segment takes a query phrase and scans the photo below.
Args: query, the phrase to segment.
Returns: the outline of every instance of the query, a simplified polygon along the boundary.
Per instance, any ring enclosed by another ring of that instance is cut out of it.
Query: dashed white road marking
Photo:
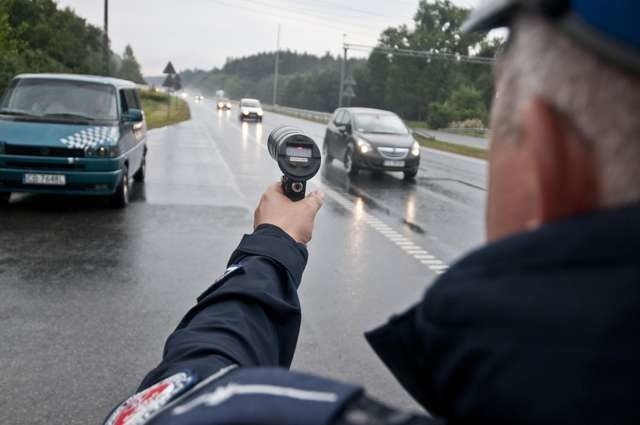
[[[372,228],[407,254],[431,270],[434,274],[439,275],[443,274],[450,267],[442,261],[438,259],[428,251],[405,236],[395,230],[380,220],[370,215],[368,212],[360,210],[361,220]],[[339,193],[325,185],[320,183],[327,196],[349,211],[353,211],[356,206],[353,202]]]

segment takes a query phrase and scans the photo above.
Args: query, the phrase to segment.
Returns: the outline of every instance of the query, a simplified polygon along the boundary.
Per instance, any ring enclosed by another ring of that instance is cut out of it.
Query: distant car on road
[[[230,110],[232,109],[232,105],[229,99],[225,98],[221,98],[217,100],[217,110]]]
[[[334,157],[343,162],[348,175],[355,176],[362,169],[378,171],[402,171],[406,180],[415,178],[418,172],[420,160],[420,146],[415,140],[411,132],[397,115],[388,111],[364,108],[342,108],[335,111],[327,127],[323,147],[324,158],[327,163]]]
[[[263,110],[260,101],[255,99],[251,99],[245,98],[240,101],[240,111],[239,118],[241,122],[247,119],[257,120],[258,122],[262,122],[263,116]]]
[[[196,95],[195,97],[195,101],[198,102],[202,102],[204,99],[205,98],[201,95]]]
[[[7,203],[12,192],[46,193],[108,196],[115,207],[124,207],[128,204],[131,180],[144,182],[146,169],[146,125],[136,85],[128,81],[104,77],[60,74],[26,74],[15,77],[0,101],[0,203]]]

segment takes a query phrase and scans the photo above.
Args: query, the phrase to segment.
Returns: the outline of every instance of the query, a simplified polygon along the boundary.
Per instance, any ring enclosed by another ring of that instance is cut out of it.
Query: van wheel
[[[130,186],[128,172],[128,168],[126,165],[123,171],[123,176],[121,181],[117,188],[115,193],[111,197],[111,203],[114,208],[125,208],[129,203],[129,198]]]
[[[145,181],[146,175],[146,151],[141,164],[140,167],[133,177],[135,182],[143,183]]]
[[[345,156],[344,162],[345,170],[349,176],[354,177],[358,175],[359,171],[357,167],[354,162],[354,152],[353,147],[349,146],[346,151]]]
[[[9,191],[8,193],[2,192],[4,193],[0,193],[0,207],[1,207],[8,204],[11,196],[11,194]]]

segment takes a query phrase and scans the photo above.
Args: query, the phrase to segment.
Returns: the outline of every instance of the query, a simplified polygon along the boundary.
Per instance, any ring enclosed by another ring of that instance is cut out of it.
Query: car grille
[[[85,166],[81,164],[55,163],[45,163],[14,161],[7,161],[6,167],[12,169],[44,170],[74,170],[78,171],[85,170]]]
[[[379,147],[378,150],[379,153],[383,158],[393,160],[402,160],[406,158],[409,152],[409,149],[405,148],[380,147]]]
[[[85,151],[82,149],[72,148],[52,147],[32,146],[28,146],[5,144],[5,154],[9,155],[30,156],[53,157],[85,157]]]

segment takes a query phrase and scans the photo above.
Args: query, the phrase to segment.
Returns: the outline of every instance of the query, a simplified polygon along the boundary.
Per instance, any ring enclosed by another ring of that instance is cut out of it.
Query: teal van
[[[0,204],[8,202],[12,192],[45,193],[108,196],[113,206],[122,208],[128,204],[131,181],[144,181],[146,158],[146,125],[137,87],[133,82],[105,77],[61,74],[23,74],[14,78],[0,101]]]

